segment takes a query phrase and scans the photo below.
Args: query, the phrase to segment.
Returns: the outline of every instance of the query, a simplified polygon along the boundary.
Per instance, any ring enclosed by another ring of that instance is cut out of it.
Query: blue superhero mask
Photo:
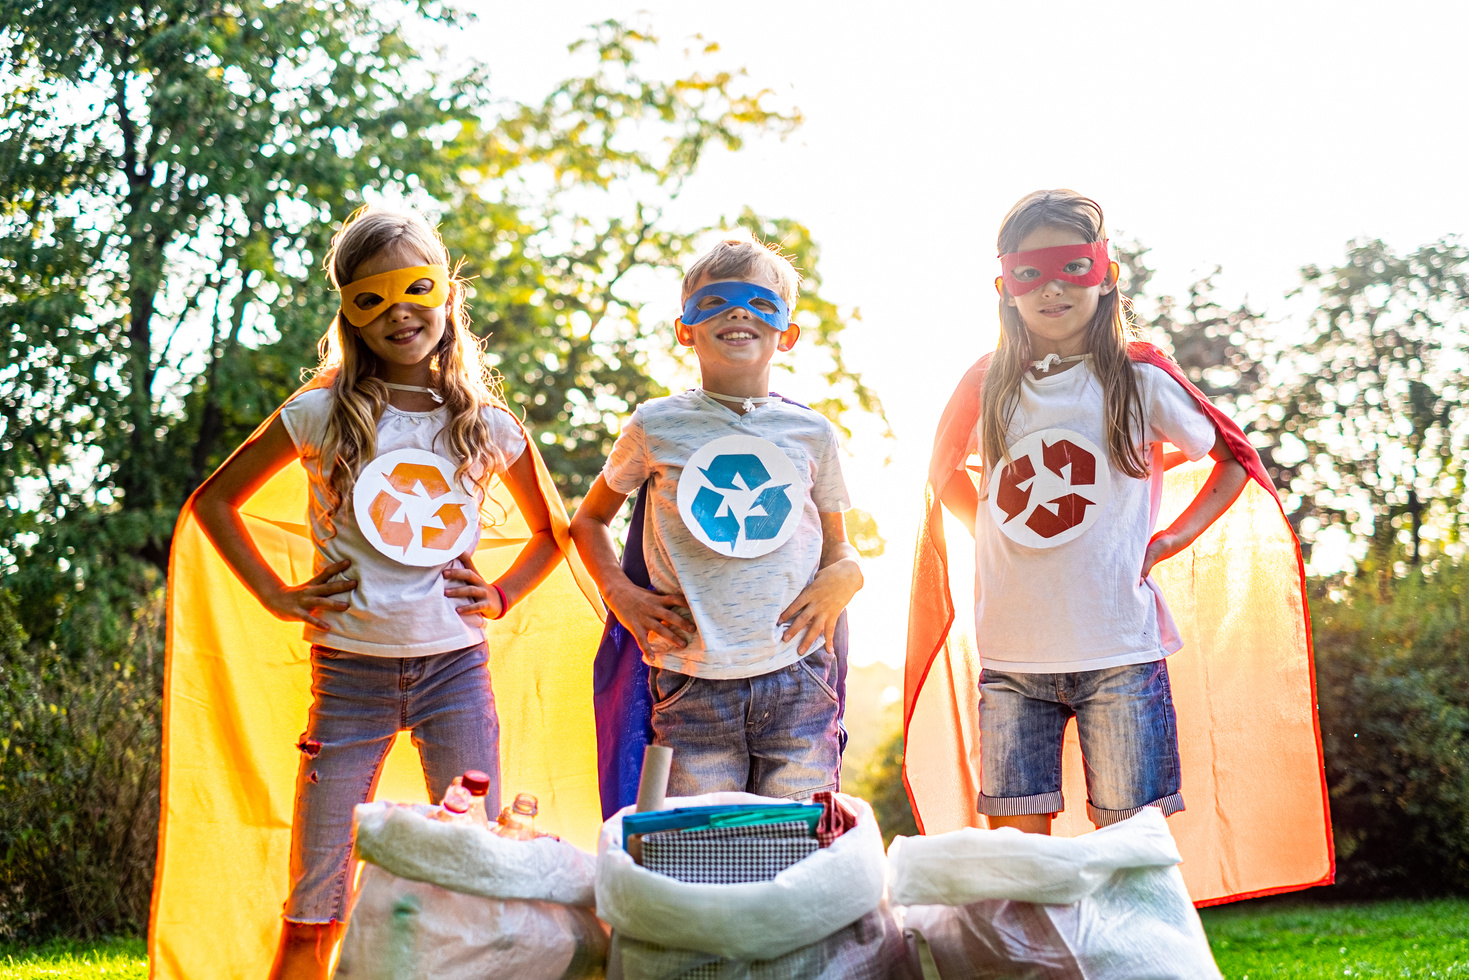
[[[694,325],[714,316],[723,314],[732,307],[743,308],[778,332],[785,332],[790,325],[789,309],[784,300],[776,293],[764,287],[747,282],[728,281],[711,284],[694,292],[685,303],[681,320],[686,325]],[[700,309],[701,300],[711,296],[717,297],[725,301],[706,309]],[[774,307],[775,312],[767,312],[752,305],[756,299],[765,301]]]

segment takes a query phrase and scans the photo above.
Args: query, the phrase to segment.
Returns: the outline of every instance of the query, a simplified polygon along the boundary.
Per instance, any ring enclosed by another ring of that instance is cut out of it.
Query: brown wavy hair
[[[472,333],[465,301],[465,285],[439,233],[416,213],[371,205],[355,210],[334,236],[323,265],[335,289],[354,281],[356,269],[370,257],[385,250],[406,250],[419,257],[424,265],[441,264],[451,269],[444,333],[432,356],[433,386],[442,397],[450,418],[438,438],[446,438],[450,457],[457,461],[455,480],[463,484],[467,477],[486,496],[494,473],[494,446],[482,410],[487,406],[504,407],[497,378],[484,362],[482,340]],[[349,495],[362,466],[376,456],[377,425],[391,394],[379,376],[380,362],[340,310],[318,346],[320,359],[314,375],[330,379],[331,406],[321,452],[328,538],[336,533],[332,519]]]
[[[1099,296],[1098,306],[1086,334],[1087,351],[1092,357],[1092,369],[1103,386],[1108,453],[1113,464],[1133,478],[1144,478],[1149,472],[1142,442],[1143,413],[1138,385],[1128,353],[1128,342],[1141,339],[1118,288]],[[1021,383],[1034,358],[1029,335],[1018,309],[1008,304],[1009,292],[1003,288],[1000,303],[1001,337],[985,376],[981,414],[980,446],[987,480],[997,461],[1009,462],[1006,434],[1018,402]],[[1015,252],[1027,237],[1041,228],[1059,228],[1078,232],[1091,242],[1107,238],[1101,206],[1093,200],[1068,189],[1034,191],[1015,204],[1002,222],[997,243],[1000,254]]]

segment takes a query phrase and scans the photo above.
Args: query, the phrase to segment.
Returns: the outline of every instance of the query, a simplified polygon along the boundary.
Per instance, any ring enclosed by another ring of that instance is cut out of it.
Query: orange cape
[[[310,701],[310,666],[301,624],[273,619],[242,585],[209,542],[194,516],[191,497],[175,525],[169,573],[160,838],[148,941],[151,978],[256,980],[268,974],[288,885],[287,866],[298,749]],[[502,784],[506,793],[532,792],[540,799],[539,827],[591,851],[601,824],[590,667],[601,631],[601,602],[567,535],[568,516],[531,438],[526,441],[565,562],[500,620],[484,624],[501,732]],[[292,463],[263,486],[240,510],[262,555],[285,581],[301,582],[312,575],[313,547],[305,521],[308,480],[300,463]],[[491,580],[509,566],[530,533],[504,484],[495,481],[475,564]],[[409,739],[401,733],[379,779],[378,798],[410,802],[427,800],[421,765]],[[250,439],[257,438],[276,416],[272,414]]]
[[[1183,386],[1209,415],[1250,478],[1237,502],[1187,550],[1153,569],[1186,644],[1168,660],[1178,725],[1186,809],[1168,820],[1184,859],[1182,871],[1195,904],[1208,905],[1332,882],[1334,863],[1324,769],[1315,709],[1315,681],[1300,548],[1268,476],[1244,434],[1184,378],[1176,363],[1151,344],[1134,343],[1128,351],[1133,360],[1161,367]],[[928,476],[924,522],[919,534],[912,586],[904,686],[905,784],[919,826],[926,834],[982,825],[976,810],[980,767],[978,676],[982,660],[974,642],[972,618],[956,629],[939,492],[977,450],[976,431],[988,354],[967,371],[941,417]],[[1063,792],[1068,805],[1053,824],[1053,832],[1070,837],[1090,830],[1079,746],[1073,724],[1065,735]],[[1167,526],[1198,492],[1212,468],[1208,458],[1167,471],[1159,526]]]

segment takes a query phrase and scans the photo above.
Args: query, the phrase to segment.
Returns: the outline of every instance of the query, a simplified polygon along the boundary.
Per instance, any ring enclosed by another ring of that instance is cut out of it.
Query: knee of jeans
[[[296,747],[307,759],[314,760],[319,756],[323,745],[320,740],[308,737],[304,732],[297,743]],[[306,781],[314,785],[318,784],[320,779],[318,770],[314,768],[306,774]]]

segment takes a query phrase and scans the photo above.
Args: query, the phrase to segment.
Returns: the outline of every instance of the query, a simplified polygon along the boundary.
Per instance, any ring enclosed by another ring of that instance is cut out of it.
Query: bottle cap
[[[462,798],[451,794],[444,798],[441,805],[446,810],[458,814],[467,813],[469,808]]]
[[[522,793],[517,795],[514,804],[514,812],[523,816],[534,816],[538,814],[538,800],[534,795],[527,793]]]
[[[487,795],[490,782],[489,776],[484,772],[477,770],[467,770],[462,777],[462,786],[474,796],[483,796]]]

